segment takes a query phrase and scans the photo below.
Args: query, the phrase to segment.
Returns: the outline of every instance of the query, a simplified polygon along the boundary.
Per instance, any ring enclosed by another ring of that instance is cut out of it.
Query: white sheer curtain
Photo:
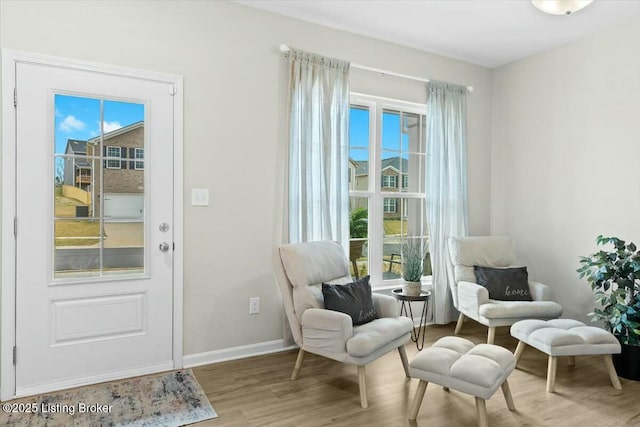
[[[428,86],[427,117],[427,140],[426,177],[428,221],[430,238],[429,243],[433,272],[432,310],[434,323],[445,324],[456,319],[457,314],[453,306],[451,293],[448,283],[454,277],[448,252],[447,239],[451,236],[463,236],[467,234],[467,172],[466,149],[466,87],[431,81]]]
[[[348,146],[349,124],[349,62],[292,49],[284,55],[289,60],[290,68],[289,103],[288,221],[288,242],[293,243],[328,239],[338,241],[347,251],[349,239],[348,208]]]

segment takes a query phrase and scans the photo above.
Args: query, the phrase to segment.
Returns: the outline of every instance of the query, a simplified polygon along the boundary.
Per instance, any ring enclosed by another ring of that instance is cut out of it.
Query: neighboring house
[[[408,160],[397,156],[382,160],[381,171],[382,171],[381,184],[383,191],[388,192],[394,192],[407,191],[408,183]],[[369,182],[369,161],[357,161],[350,159],[349,164],[350,190],[359,190],[364,191],[368,190]],[[384,214],[385,218],[400,218],[402,215],[402,206],[401,199],[391,198],[384,198]],[[356,205],[351,206],[351,210],[361,207],[367,208],[367,200],[364,198],[357,198],[352,202]]]
[[[63,184],[79,188],[86,191],[89,191],[91,183],[91,172],[92,168],[90,162],[85,158],[77,156],[86,156],[87,141],[74,140],[69,139],[64,153],[70,157],[65,157],[64,175]]]
[[[356,171],[359,166],[359,162],[356,161],[349,157],[348,172],[349,170],[349,190],[355,190],[354,186],[356,182]]]
[[[67,147],[65,153],[76,155],[65,159],[65,165],[64,184],[73,185],[91,193],[92,207],[92,216],[99,216],[101,211],[100,194],[104,194],[104,218],[141,218],[144,210],[144,122],[142,121],[104,134],[102,152],[100,153],[100,137],[96,137],[86,141],[68,140]],[[100,164],[99,159],[102,154],[101,170],[92,166]]]

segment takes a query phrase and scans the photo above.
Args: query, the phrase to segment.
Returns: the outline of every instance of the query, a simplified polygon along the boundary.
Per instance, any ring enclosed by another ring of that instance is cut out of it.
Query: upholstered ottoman
[[[506,379],[516,366],[515,358],[511,352],[504,348],[490,344],[480,344],[476,345],[470,341],[459,337],[442,337],[429,348],[423,350],[417,354],[410,364],[410,376],[420,380],[414,399],[409,410],[409,420],[415,420],[424,396],[428,382],[430,382],[455,390],[475,396],[477,412],[480,426],[488,426],[485,400],[490,398],[501,385],[508,408],[513,411],[515,408],[508,384]]]
[[[569,366],[575,365],[575,356],[584,355],[602,355],[612,384],[615,389],[621,390],[621,385],[612,362],[611,354],[621,353],[621,346],[617,339],[610,333],[598,327],[588,326],[581,322],[569,319],[556,319],[547,321],[539,320],[524,320],[517,322],[510,327],[511,335],[519,340],[515,353],[516,365],[520,358],[527,344],[539,350],[548,355],[547,386],[547,392],[554,392],[557,367],[557,357],[562,356],[569,356]]]

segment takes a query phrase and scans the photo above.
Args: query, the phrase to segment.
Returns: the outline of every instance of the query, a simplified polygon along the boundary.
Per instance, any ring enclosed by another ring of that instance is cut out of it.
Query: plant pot
[[[614,366],[618,375],[623,378],[636,381],[640,381],[640,346],[637,346],[625,344],[621,344],[622,350],[621,354],[613,354],[612,357]]]
[[[405,280],[402,287],[404,295],[414,296],[418,296],[420,295],[422,290],[421,283],[420,281],[416,282],[410,282]]]
[[[349,257],[352,262],[357,260],[362,257],[363,250],[364,244],[367,242],[364,240],[351,240],[350,242],[350,246]]]

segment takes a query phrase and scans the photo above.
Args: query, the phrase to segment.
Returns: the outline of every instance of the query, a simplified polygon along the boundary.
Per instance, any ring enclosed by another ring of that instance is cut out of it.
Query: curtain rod
[[[428,83],[431,81],[426,78],[418,77],[386,70],[381,69],[353,63],[350,64],[351,67],[384,75],[388,75],[396,77],[401,78]],[[279,51],[284,53],[289,51],[290,47],[284,43],[279,46]],[[473,92],[474,89],[473,86],[466,86],[467,92]]]

